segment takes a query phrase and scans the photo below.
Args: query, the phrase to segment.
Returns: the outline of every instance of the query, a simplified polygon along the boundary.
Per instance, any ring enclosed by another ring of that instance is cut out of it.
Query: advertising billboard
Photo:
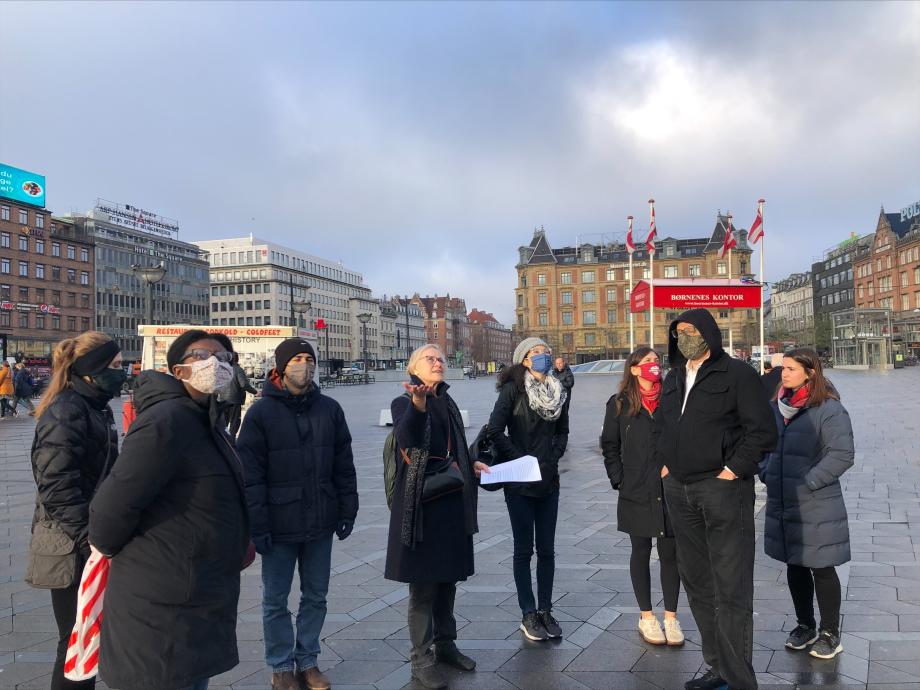
[[[0,163],[0,197],[44,208],[46,203],[45,186],[45,177],[41,175]]]
[[[178,221],[158,215],[131,205],[110,202],[102,199],[98,199],[94,211],[98,213],[105,214],[106,218],[101,218],[115,225],[129,229],[136,230],[157,235],[171,239],[177,239],[179,230]]]
[[[700,307],[707,308],[734,309],[739,308],[759,308],[761,286],[736,280],[696,280],[656,279],[654,283],[654,307],[659,308],[681,310]],[[650,290],[648,281],[642,280],[637,283],[631,295],[630,310],[635,313],[642,312],[649,309]]]

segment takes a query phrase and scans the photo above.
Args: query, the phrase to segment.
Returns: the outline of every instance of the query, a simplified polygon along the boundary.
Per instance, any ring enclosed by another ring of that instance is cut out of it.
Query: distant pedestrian
[[[562,356],[555,359],[552,373],[554,377],[558,379],[567,393],[567,404],[571,402],[572,393],[575,383],[575,378],[571,369]]]
[[[777,433],[758,375],[750,366],[729,356],[722,348],[721,331],[707,309],[691,309],[681,314],[669,327],[669,358],[671,368],[663,386],[653,432],[657,464],[661,469],[668,513],[676,538],[679,571],[700,636],[703,657],[709,668],[704,675],[686,682],[685,690],[711,690],[728,684],[732,690],[756,690],[757,682],[753,669],[754,477],[765,454],[776,447]]]
[[[221,343],[227,351],[232,353],[231,364],[233,368],[234,374],[230,382],[217,393],[217,399],[227,424],[230,437],[235,441],[241,424],[242,414],[242,408],[246,400],[246,393],[257,395],[258,391],[253,387],[246,373],[239,364],[239,354],[234,351],[233,344],[229,337],[221,333],[212,333],[213,338]]]
[[[640,347],[628,356],[619,391],[607,403],[601,442],[606,470],[613,489],[618,491],[617,512],[617,529],[630,535],[631,546],[630,573],[634,591],[640,608],[639,633],[650,644],[681,646],[685,639],[676,614],[680,588],[675,541],[663,496],[662,478],[655,463],[651,440],[655,414],[659,404],[661,391],[661,370],[658,354],[649,347]],[[650,562],[653,537],[656,541],[660,567],[660,578],[664,601],[664,629],[652,609]]]
[[[499,394],[488,423],[487,435],[505,461],[528,455],[537,457],[542,478],[540,482],[505,485],[504,492],[514,540],[513,570],[519,605],[523,614],[521,629],[529,640],[543,640],[562,637],[562,630],[552,613],[552,594],[555,569],[554,547],[559,498],[559,461],[566,448],[569,430],[569,419],[566,407],[567,393],[560,381],[550,374],[553,364],[551,349],[542,339],[533,337],[525,339],[514,348],[514,365],[503,370],[498,379]],[[536,544],[537,562],[536,573],[538,596],[535,601],[530,566],[534,550]]]
[[[26,368],[22,362],[16,364],[14,375],[14,396],[11,404],[14,414],[18,414],[18,406],[21,401],[28,409],[30,415],[34,415],[35,411],[35,407],[31,399],[35,391],[35,381],[29,369]]]
[[[14,395],[14,373],[8,361],[3,360],[0,366],[0,418],[6,417],[8,411],[11,416],[15,416],[15,408],[10,407],[10,402]]]
[[[83,567],[89,557],[88,524],[89,504],[99,486],[118,456],[118,436],[109,402],[119,391],[125,378],[119,346],[107,334],[91,331],[58,343],[53,352],[51,382],[36,411],[37,420],[31,456],[33,473],[36,484],[36,505],[32,522],[33,536],[30,550],[40,549],[37,526],[61,532],[73,545],[73,551],[63,557],[58,550],[52,555],[43,553],[32,567],[30,553],[30,571],[26,577],[37,586],[51,589],[51,603],[58,631],[56,654],[50,682],[51,690],[87,690],[95,687],[95,678],[77,683],[64,678],[64,665],[69,638],[77,616],[78,589]],[[55,573],[41,571],[53,563],[58,567],[62,558],[69,559],[66,576],[59,582],[51,582]]]
[[[334,532],[341,541],[351,534],[358,511],[357,483],[349,429],[340,403],[322,394],[314,378],[316,365],[315,350],[307,340],[295,337],[282,341],[275,350],[275,366],[264,383],[263,394],[248,410],[236,445],[243,462],[253,538],[262,559],[263,602],[262,613],[266,662],[272,672],[271,682],[273,690],[327,690],[331,683],[316,665],[320,650],[320,633],[326,617]],[[300,602],[294,623],[287,606],[295,569],[299,571]]]
[[[229,353],[205,331],[190,330],[177,337],[167,351],[168,374],[152,370],[143,371],[135,380],[134,401],[138,414],[123,441],[121,456],[90,505],[89,542],[112,561],[105,597],[98,673],[107,686],[121,690],[206,689],[210,678],[230,670],[239,663],[236,632],[241,570],[250,540],[241,464],[221,423],[214,395],[232,376]]]
[[[849,561],[851,557],[847,513],[839,479],[854,463],[853,433],[848,413],[839,400],[839,396],[824,376],[819,356],[811,349],[799,348],[783,354],[782,389],[772,404],[780,440],[775,451],[765,459],[761,475],[767,487],[764,535],[764,545],[767,555],[787,564],[787,579],[798,623],[785,643],[789,649],[800,650],[812,645],[809,655],[823,659],[833,658],[843,650],[840,633],[841,586],[835,567]],[[816,625],[814,610],[815,595],[821,616],[820,627]]]
[[[477,477],[489,467],[470,458],[462,418],[444,380],[446,357],[437,345],[427,344],[412,352],[407,364],[410,382],[403,384],[407,392],[392,401],[391,410],[397,447],[397,466],[389,526],[385,578],[409,584],[408,621],[412,678],[425,688],[435,690],[448,687],[437,667],[438,662],[466,671],[475,670],[476,662],[456,647],[457,629],[454,608],[457,581],[464,581],[474,573],[473,535],[477,532]]]
[[[779,388],[781,383],[783,354],[779,353],[774,353],[771,357],[770,361],[764,363],[765,372],[761,377],[761,381],[763,385],[768,401],[775,400]]]

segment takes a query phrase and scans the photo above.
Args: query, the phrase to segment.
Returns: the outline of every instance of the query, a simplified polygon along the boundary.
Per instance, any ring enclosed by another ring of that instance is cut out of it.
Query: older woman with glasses
[[[413,352],[407,365],[410,381],[404,384],[406,393],[396,398],[391,405],[397,451],[397,470],[391,510],[385,575],[387,579],[409,584],[408,624],[411,643],[412,677],[425,688],[435,689],[448,687],[436,666],[437,661],[467,671],[475,669],[475,661],[460,652],[455,643],[457,632],[453,610],[457,584],[474,573],[473,536],[477,530],[477,477],[489,467],[470,458],[459,408],[447,392],[449,386],[444,381],[446,366],[444,355],[437,346],[428,344]]]
[[[238,665],[236,618],[240,587],[240,572],[250,539],[241,466],[223,426],[213,394],[231,379],[230,353],[205,331],[191,330],[176,339],[166,354],[170,374],[148,370],[139,375],[133,392],[138,414],[123,442],[120,458],[90,504],[89,543],[111,560],[101,637],[100,676],[109,687],[130,690],[153,688],[207,689],[209,679]]]

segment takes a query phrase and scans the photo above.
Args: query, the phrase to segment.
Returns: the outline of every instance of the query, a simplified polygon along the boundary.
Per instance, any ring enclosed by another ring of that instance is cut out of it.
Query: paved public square
[[[608,483],[597,446],[605,402],[619,381],[611,377],[580,377],[575,381],[569,449],[562,461],[554,610],[565,631],[562,641],[535,644],[522,639],[511,568],[512,538],[501,493],[480,492],[475,576],[460,585],[456,606],[460,647],[479,662],[476,673],[449,672],[451,689],[514,690],[626,690],[677,689],[700,669],[699,637],[683,596],[679,613],[688,641],[680,650],[643,644],[635,629],[638,613],[628,574],[629,537],[615,530],[615,495]],[[787,632],[796,625],[782,565],[764,556],[759,539],[755,577],[755,667],[762,688],[856,688],[920,690],[920,433],[920,367],[889,372],[829,371],[850,412],[856,436],[856,466],[842,479],[850,517],[853,562],[839,569],[844,590],[842,631],[845,652],[833,661],[822,661],[782,648]],[[353,436],[361,505],[354,534],[345,542],[335,541],[332,578],[320,665],[338,690],[411,688],[406,621],[407,587],[383,578],[388,513],[383,492],[381,450],[387,430],[376,426],[379,412],[401,389],[397,384],[382,383],[327,391],[343,404]],[[35,492],[28,456],[35,422],[23,416],[0,421],[0,550],[0,688],[48,689],[56,634],[48,593],[31,589],[22,582]],[[212,682],[211,688],[269,688],[269,672],[263,663],[259,560],[244,573],[238,628],[241,664]],[[454,382],[451,393],[471,418],[470,439],[484,423],[495,397],[493,378]]]

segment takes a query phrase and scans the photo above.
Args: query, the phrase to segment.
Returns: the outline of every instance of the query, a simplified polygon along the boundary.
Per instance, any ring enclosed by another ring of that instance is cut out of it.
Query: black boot
[[[437,661],[448,665],[463,671],[473,671],[476,667],[476,661],[460,652],[454,642],[435,644],[435,654]]]
[[[447,690],[448,686],[435,664],[431,664],[423,667],[413,667],[411,671],[411,677],[427,690]]]

